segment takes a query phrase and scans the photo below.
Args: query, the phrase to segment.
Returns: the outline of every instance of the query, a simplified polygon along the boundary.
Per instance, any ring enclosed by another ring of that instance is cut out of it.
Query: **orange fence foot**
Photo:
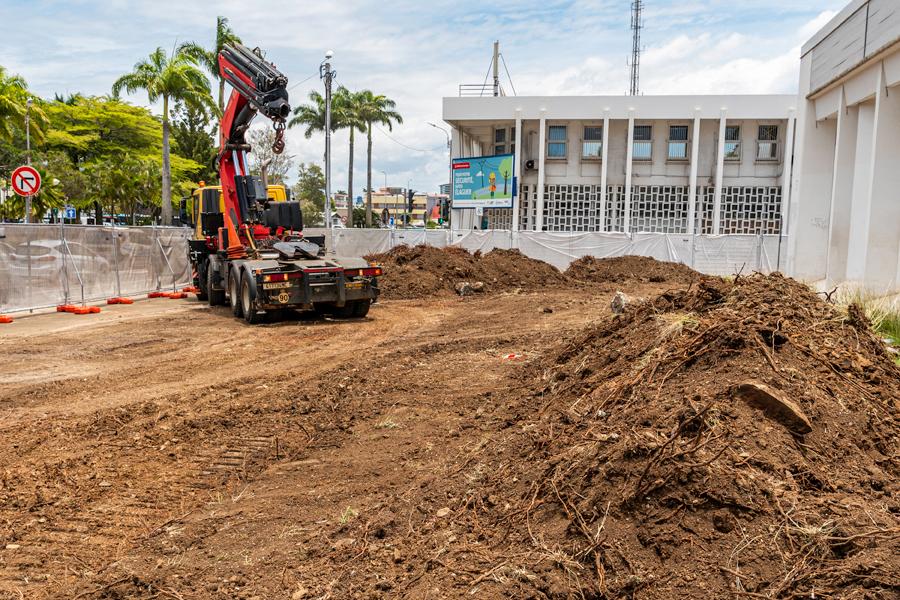
[[[114,297],[108,299],[107,302],[108,305],[123,304],[128,305],[133,304],[133,300],[129,298],[123,297]]]
[[[188,297],[188,294],[183,292],[173,292],[167,296],[171,299],[183,299]]]
[[[166,292],[156,291],[158,292],[152,292],[148,294],[148,298],[157,298],[168,297],[168,293]]]
[[[200,292],[199,288],[195,286],[187,286],[182,289],[182,292],[190,293],[194,293],[195,294]]]
[[[13,319],[11,317],[4,315],[0,315],[0,324],[5,324],[12,323]]]
[[[72,313],[78,308],[74,305],[66,304],[56,306],[56,312],[63,312]]]

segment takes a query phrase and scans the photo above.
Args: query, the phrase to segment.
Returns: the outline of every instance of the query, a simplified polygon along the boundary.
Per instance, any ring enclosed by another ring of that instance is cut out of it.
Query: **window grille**
[[[686,160],[688,156],[688,125],[672,125],[669,128],[668,160]]]
[[[586,126],[584,129],[584,136],[582,146],[582,157],[592,159],[600,158],[602,155],[603,126]]]
[[[778,155],[777,153],[778,125],[760,125],[758,129],[758,139],[757,137],[758,148],[757,159],[763,161],[777,160]]]
[[[732,125],[726,126],[724,155],[725,160],[740,160],[741,156],[740,125]]]
[[[501,128],[499,129],[495,129],[495,137],[494,142],[498,144],[506,142],[506,129]]]
[[[548,132],[547,158],[567,158],[567,126],[563,125],[550,125]]]
[[[633,160],[650,160],[652,157],[652,126],[648,125],[634,125]]]

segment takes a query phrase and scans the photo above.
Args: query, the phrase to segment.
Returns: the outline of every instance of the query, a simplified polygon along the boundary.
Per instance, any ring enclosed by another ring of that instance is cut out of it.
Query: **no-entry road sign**
[[[30,166],[25,165],[19,167],[14,170],[11,177],[13,190],[20,196],[30,196],[36,194],[40,190],[41,184],[41,177],[37,170]]]

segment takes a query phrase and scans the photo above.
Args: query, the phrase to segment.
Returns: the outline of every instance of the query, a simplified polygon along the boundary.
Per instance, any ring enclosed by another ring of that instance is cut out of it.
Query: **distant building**
[[[439,193],[443,195],[449,196],[451,192],[451,185],[452,184],[449,183],[445,184],[440,184],[439,189]]]
[[[544,231],[645,232],[693,234],[781,234],[791,163],[784,158],[790,156],[794,125],[793,110],[798,100],[793,95],[735,96],[460,97],[443,98],[443,118],[453,129],[453,157],[513,153],[519,193],[513,209],[486,209],[484,215],[490,228]],[[472,229],[480,224],[473,210],[455,210],[451,221],[456,229]]]
[[[846,281],[860,282],[877,291],[900,290],[900,113],[900,6],[896,0],[854,0],[802,47],[795,178],[796,201],[791,211],[789,272],[807,280]]]
[[[394,217],[396,225],[400,223],[402,215],[406,214],[408,210],[408,204],[404,188],[381,188],[377,191],[373,191],[372,198],[373,214],[375,219],[381,219],[384,209],[388,210],[389,217]],[[413,209],[411,215],[411,224],[416,225],[425,225],[424,219],[426,211],[428,195],[424,193],[415,193],[413,201]],[[363,201],[365,206],[366,195],[363,194]]]

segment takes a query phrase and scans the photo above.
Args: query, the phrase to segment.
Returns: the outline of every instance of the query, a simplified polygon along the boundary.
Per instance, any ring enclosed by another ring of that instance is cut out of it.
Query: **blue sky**
[[[114,80],[158,46],[169,48],[185,39],[211,45],[216,14],[226,15],[247,45],[260,46],[294,84],[314,74],[326,49],[334,49],[338,83],[354,89],[367,88],[395,99],[405,122],[391,133],[375,131],[373,185],[383,185],[385,170],[389,184],[433,191],[446,177],[445,135],[426,124],[440,121],[441,97],[456,95],[458,83],[482,83],[489,64],[493,39],[498,39],[518,95],[567,94],[623,94],[628,88],[627,58],[630,53],[630,0],[565,0],[476,2],[468,0],[306,2],[302,1],[82,0],[1,0],[0,5],[0,64],[25,77],[37,94],[51,97],[55,93],[106,94]],[[642,93],[795,93],[800,45],[845,4],[844,0],[646,0],[641,86]],[[299,161],[322,161],[323,138],[305,139],[300,130],[288,130],[288,151]],[[346,188],[347,135],[339,132],[334,141],[334,189]],[[365,142],[355,153],[354,186],[358,194],[365,179]],[[298,104],[320,81],[315,77],[291,90],[292,103]],[[136,95],[129,100],[147,106],[146,96]]]

